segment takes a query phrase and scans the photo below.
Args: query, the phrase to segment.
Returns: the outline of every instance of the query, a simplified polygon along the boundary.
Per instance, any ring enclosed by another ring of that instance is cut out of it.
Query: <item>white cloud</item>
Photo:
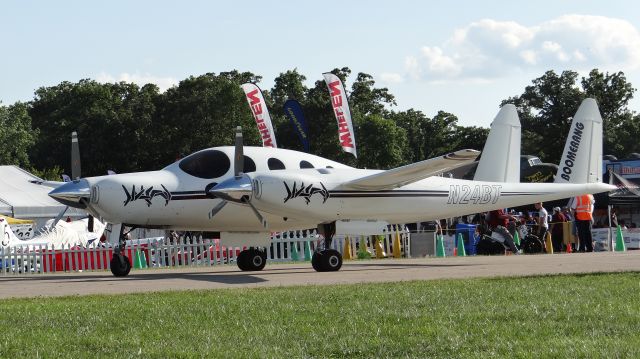
[[[596,68],[603,70],[632,70],[640,67],[640,33],[637,28],[626,20],[598,16],[582,15],[566,15],[529,27],[510,21],[498,21],[490,19],[484,19],[455,30],[447,41],[441,44],[422,47],[417,55],[408,56],[405,61],[405,71],[411,78],[437,82],[448,80],[487,80],[526,70],[569,69],[580,71]]]
[[[392,84],[396,84],[404,82],[404,78],[401,74],[395,73],[381,73],[380,76],[380,80],[385,83]]]
[[[159,88],[161,92],[163,92],[172,86],[177,85],[179,81],[174,78],[168,77],[161,77],[153,76],[149,74],[144,74],[136,73],[132,74],[126,73],[122,73],[116,76],[111,75],[104,72],[102,72],[96,76],[96,81],[103,83],[107,83],[120,82],[122,81],[130,83],[134,83],[140,86],[150,83],[156,84]]]

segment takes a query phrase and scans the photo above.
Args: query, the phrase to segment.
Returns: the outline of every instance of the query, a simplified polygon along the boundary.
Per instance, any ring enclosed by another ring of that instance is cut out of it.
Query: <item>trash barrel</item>
[[[457,247],[457,242],[460,234],[462,234],[465,250],[467,255],[476,255],[476,246],[478,239],[475,235],[476,225],[474,224],[456,224],[455,246]]]

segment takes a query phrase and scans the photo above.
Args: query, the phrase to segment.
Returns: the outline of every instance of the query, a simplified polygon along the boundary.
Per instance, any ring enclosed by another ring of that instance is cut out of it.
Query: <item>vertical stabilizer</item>
[[[475,173],[474,180],[480,181],[501,182],[519,182],[520,178],[520,158],[521,136],[521,127],[516,108],[513,104],[507,104],[502,107],[491,125],[491,129],[483,150],[481,156],[477,169]]]
[[[596,101],[591,98],[587,98],[581,104],[573,119],[555,180],[556,183],[591,183],[602,182],[603,175],[602,171],[602,119]]]

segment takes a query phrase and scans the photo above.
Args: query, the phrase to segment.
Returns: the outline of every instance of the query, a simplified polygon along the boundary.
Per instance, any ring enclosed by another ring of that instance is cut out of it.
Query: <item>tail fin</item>
[[[474,180],[480,181],[501,182],[519,182],[520,178],[520,158],[521,136],[521,126],[515,105],[507,104],[502,107],[492,123],[490,132],[481,155],[479,163],[474,176]]]
[[[602,182],[603,177],[602,160],[602,119],[596,101],[591,98],[587,98],[581,104],[573,119],[556,176],[555,183],[593,183]]]

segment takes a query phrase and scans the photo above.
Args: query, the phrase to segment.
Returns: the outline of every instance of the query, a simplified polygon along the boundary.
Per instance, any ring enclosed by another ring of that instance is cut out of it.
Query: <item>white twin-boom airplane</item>
[[[201,150],[158,171],[120,174],[82,178],[64,184],[50,192],[50,196],[66,205],[85,209],[94,216],[112,224],[109,241],[117,246],[110,265],[114,276],[127,276],[131,267],[130,260],[122,254],[124,245],[123,226],[180,230],[219,231],[224,244],[246,246],[236,260],[241,270],[262,270],[266,262],[265,247],[269,245],[270,232],[317,227],[324,240],[324,247],[320,246],[313,254],[312,265],[316,271],[338,271],[343,263],[339,252],[329,248],[334,234],[379,234],[391,223],[406,223],[452,217],[611,190],[612,186],[602,183],[602,119],[594,99],[585,99],[574,117],[556,178],[556,183],[519,183],[520,125],[515,107],[505,104],[493,123],[474,180],[453,179],[441,174],[474,161],[480,153],[474,150],[461,150],[443,156],[388,170],[370,170],[353,168],[315,155],[284,149],[243,146],[241,129],[237,129],[235,146],[217,147]]]

